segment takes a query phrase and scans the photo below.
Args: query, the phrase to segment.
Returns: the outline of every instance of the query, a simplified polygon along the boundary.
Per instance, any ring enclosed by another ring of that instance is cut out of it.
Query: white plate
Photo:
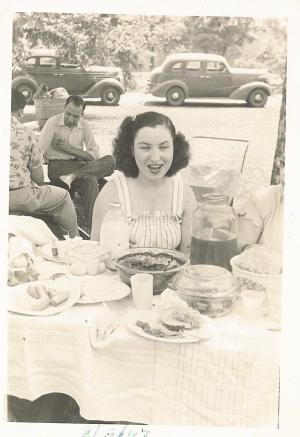
[[[25,315],[42,316],[54,315],[63,311],[73,306],[78,300],[80,296],[80,282],[71,278],[59,278],[54,281],[48,280],[31,282],[12,287],[8,287],[8,309],[9,311]],[[27,293],[27,288],[31,285],[40,285],[38,284],[47,286],[47,287],[63,291],[67,291],[71,294],[68,299],[57,306],[49,306],[43,310],[37,311],[32,310],[31,306],[37,301]]]
[[[82,304],[86,304],[103,302],[110,301],[119,300],[129,295],[131,291],[130,287],[120,281],[117,277],[113,276],[101,275],[90,277],[86,277],[81,280],[81,295],[78,303]]]
[[[147,322],[152,326],[156,323],[154,320],[158,318],[157,312],[155,316],[153,311],[140,317],[133,320],[128,323],[128,328],[133,332],[138,335],[147,339],[156,341],[174,343],[189,343],[202,341],[211,338],[214,332],[212,320],[206,316],[202,316],[202,326],[199,328],[191,330],[185,330],[182,337],[158,337],[148,334],[141,328],[136,325],[137,320]]]

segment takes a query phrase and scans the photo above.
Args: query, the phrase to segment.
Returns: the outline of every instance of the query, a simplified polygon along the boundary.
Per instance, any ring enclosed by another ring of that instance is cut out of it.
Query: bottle
[[[100,245],[106,249],[111,253],[111,259],[115,259],[121,252],[129,248],[129,229],[127,219],[124,214],[122,210],[122,203],[109,203],[109,209],[104,218],[100,230]]]
[[[224,194],[212,193],[202,195],[201,200],[194,214],[193,223],[190,260],[192,265],[199,264],[206,264],[218,266],[231,270],[230,259],[237,254],[237,217],[232,207],[228,205],[229,197]]]

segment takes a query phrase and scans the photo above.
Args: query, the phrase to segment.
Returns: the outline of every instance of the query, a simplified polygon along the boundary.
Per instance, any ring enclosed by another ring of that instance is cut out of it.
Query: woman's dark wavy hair
[[[165,126],[169,131],[173,140],[173,159],[172,164],[166,175],[170,177],[175,174],[181,169],[188,165],[190,157],[190,153],[189,144],[184,135],[180,132],[176,133],[176,130],[170,118],[163,114],[152,111],[139,114],[135,117],[128,116],[124,119],[119,128],[117,137],[113,141],[113,155],[116,159],[116,168],[126,175],[124,176],[136,178],[139,172],[132,150],[133,150],[134,139],[138,130],[144,127],[155,127],[159,125]]]

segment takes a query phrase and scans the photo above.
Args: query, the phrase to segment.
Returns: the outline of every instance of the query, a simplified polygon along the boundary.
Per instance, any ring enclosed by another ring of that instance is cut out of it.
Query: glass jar
[[[129,248],[129,230],[127,218],[125,216],[122,209],[122,203],[109,203],[109,209],[104,218],[101,225],[100,232],[100,245],[108,250],[111,254],[112,259],[116,258],[120,253]]]
[[[193,217],[193,222],[191,246],[190,260],[192,265],[197,264],[206,264],[219,266],[231,271],[230,259],[237,254],[237,216],[232,207],[228,205],[228,196],[216,193],[209,193],[201,196],[201,201],[198,205]]]
[[[239,296],[240,292],[240,282],[227,270],[218,266],[208,265],[195,265],[187,267],[181,277],[172,282],[171,287],[176,291],[177,295],[188,303],[192,307],[199,310],[200,313],[213,317],[223,316],[231,312],[235,303]]]

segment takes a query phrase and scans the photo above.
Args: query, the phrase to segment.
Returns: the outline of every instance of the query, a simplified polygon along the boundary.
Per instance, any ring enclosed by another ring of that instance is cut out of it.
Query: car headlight
[[[269,83],[269,79],[268,75],[262,75],[258,77],[258,80],[262,82]]]

